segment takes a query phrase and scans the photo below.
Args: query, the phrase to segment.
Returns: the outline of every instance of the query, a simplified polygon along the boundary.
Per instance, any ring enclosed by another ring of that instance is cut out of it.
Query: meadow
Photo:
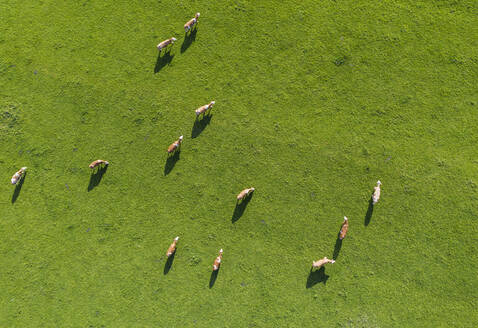
[[[0,231],[0,327],[478,327],[478,157],[478,1],[469,0],[299,1],[259,0],[29,1],[7,0],[0,1]],[[252,186],[257,189],[245,208],[235,209],[235,197],[242,189]],[[111,163],[102,177],[92,176],[88,164],[99,157]],[[182,134],[185,138],[178,157],[168,162],[166,148]],[[215,99],[210,117],[196,123],[194,109]],[[312,261],[326,256],[337,260],[319,273],[310,272]],[[219,249],[224,248],[224,260],[216,280],[211,282],[211,267]],[[372,211],[368,201],[378,178],[382,181],[382,198]],[[12,186],[8,180],[23,165],[29,169],[20,189]],[[186,39],[182,25],[200,11],[198,29]],[[181,236],[171,267],[167,266],[165,252],[175,236]],[[178,39],[169,52],[158,57],[157,43],[172,36]],[[345,214],[351,220],[348,235],[340,245],[336,237]]]

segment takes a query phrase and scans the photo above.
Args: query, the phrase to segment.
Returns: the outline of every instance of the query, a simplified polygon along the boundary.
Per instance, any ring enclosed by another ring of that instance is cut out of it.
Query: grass
[[[478,116],[478,26],[476,1],[190,1],[25,1],[3,0],[0,5],[0,166],[2,174],[0,236],[0,327],[477,327],[478,162],[476,155]],[[194,126],[194,109],[212,100],[217,102],[207,122]],[[181,134],[186,136],[178,160],[168,163],[165,148]],[[243,187],[257,188],[247,207],[235,212],[235,196]],[[100,157],[112,163],[100,179],[91,177],[87,164]],[[197,33],[186,41],[181,26],[199,10],[201,15]],[[30,169],[20,190],[15,191],[7,181],[22,165]],[[178,40],[166,58],[158,58],[156,43],[174,35]],[[309,276],[312,260],[335,254],[337,262]],[[382,181],[382,197],[370,217],[369,198],[377,178]],[[220,248],[224,248],[223,266],[210,289],[212,263]],[[177,253],[169,269],[164,255],[174,236],[180,235]],[[341,245],[335,241],[344,214],[350,218],[349,234]]]

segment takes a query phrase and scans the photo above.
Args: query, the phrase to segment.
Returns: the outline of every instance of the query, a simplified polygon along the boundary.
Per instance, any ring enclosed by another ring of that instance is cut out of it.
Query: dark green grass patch
[[[477,208],[478,161],[476,155],[478,116],[478,22],[476,1],[216,1],[42,1],[24,2],[8,0],[0,2],[0,167],[2,174],[0,236],[0,326],[9,327],[471,327],[477,326]],[[252,186],[257,189],[245,208],[235,209],[235,197],[241,189]],[[91,177],[87,164],[101,157],[111,163],[104,174]],[[202,13],[196,33],[186,39],[181,26],[197,12]],[[317,273],[309,273],[313,259],[336,256],[336,263]],[[194,109],[213,100],[217,102],[209,117],[196,124]],[[166,148],[180,135],[186,137],[177,158],[167,161]],[[371,193],[378,178],[383,182],[382,198],[372,212],[368,205]],[[29,169],[20,189],[9,185],[11,175],[23,165]],[[170,51],[158,58],[157,43],[172,36],[178,39]],[[223,265],[217,277],[211,277],[211,265],[220,248],[224,249]],[[164,254],[175,236],[180,236],[177,252],[169,268]],[[344,214],[350,219],[349,235],[341,244],[336,239]]]

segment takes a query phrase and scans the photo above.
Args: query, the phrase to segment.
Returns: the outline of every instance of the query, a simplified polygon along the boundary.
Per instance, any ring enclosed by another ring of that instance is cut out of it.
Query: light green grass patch
[[[473,327],[477,325],[477,190],[478,22],[476,1],[141,1],[48,1],[24,2],[7,0],[0,3],[0,166],[2,174],[0,236],[0,327]],[[312,260],[333,255],[343,215],[350,218],[350,227],[334,265],[326,266],[326,283],[308,279]],[[196,107],[216,100],[209,123],[192,139]],[[88,191],[90,172],[87,165],[98,157],[112,163],[97,186]],[[241,217],[233,223],[236,193],[251,185],[257,189]],[[166,149],[182,133],[185,137],[179,159],[165,175]],[[201,14],[195,41],[185,44],[182,25],[197,12]],[[164,65],[158,62],[157,43],[174,35],[178,39]],[[382,197],[365,227],[371,191],[378,178],[383,182]],[[10,176],[22,166],[28,166],[28,173],[14,203]],[[181,237],[171,270],[164,275],[166,249],[177,234]],[[213,288],[209,288],[212,263],[220,248],[224,249],[223,264]]]

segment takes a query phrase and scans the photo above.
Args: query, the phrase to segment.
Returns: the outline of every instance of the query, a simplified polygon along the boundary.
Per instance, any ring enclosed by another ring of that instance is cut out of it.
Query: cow
[[[14,185],[16,184],[23,178],[26,171],[27,167],[23,167],[13,175],[11,179],[11,184]]]
[[[174,43],[177,39],[173,37],[170,38],[161,42],[157,45],[158,50],[161,52],[161,50],[165,48],[169,45]]]
[[[215,103],[215,101],[211,101],[209,104],[205,105],[202,106],[195,110],[196,116],[197,117],[201,115],[201,114],[205,114],[208,110],[212,108]]]
[[[109,164],[109,162],[107,161],[98,159],[98,160],[92,162],[89,166],[89,168],[94,169],[96,167],[98,167],[102,165],[108,166]]]
[[[339,237],[341,241],[342,240],[346,237],[346,236],[348,229],[349,226],[348,219],[345,215],[344,217],[344,222],[342,224]]]
[[[247,197],[250,193],[254,192],[255,188],[253,187],[242,190],[237,196],[237,202],[241,201],[242,200]]]
[[[176,249],[176,245],[179,239],[179,237],[176,237],[173,241],[173,242],[170,246],[167,251],[166,256],[169,257],[174,253],[175,253]]]
[[[381,181],[379,180],[377,181],[377,185],[378,186],[374,187],[374,191],[372,197],[372,202],[374,206],[379,200],[381,191],[380,184],[381,186]]]
[[[331,260],[326,257],[323,257],[325,258],[315,261],[313,261],[313,265],[312,263],[313,268],[319,268],[328,263],[335,263],[335,260]]]
[[[168,154],[171,154],[175,152],[181,145],[183,138],[183,136],[181,135],[178,140],[177,140],[170,145],[167,150]]]
[[[213,265],[213,271],[217,271],[218,270],[220,266],[222,261],[223,249],[220,249],[219,254],[216,258]]]
[[[185,31],[186,33],[191,30],[198,21],[198,19],[200,15],[199,11],[198,13],[195,14],[195,17],[188,21],[184,26]]]

